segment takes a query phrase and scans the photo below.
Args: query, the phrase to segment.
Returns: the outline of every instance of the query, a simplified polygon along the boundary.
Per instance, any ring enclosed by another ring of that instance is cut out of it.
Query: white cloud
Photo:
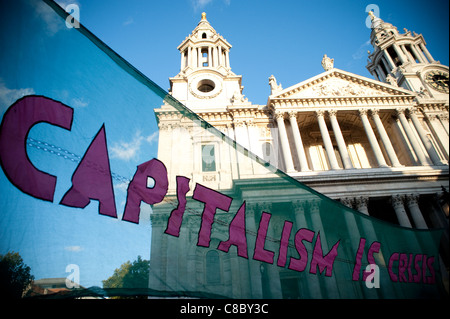
[[[193,6],[194,10],[201,9],[205,7],[208,3],[212,2],[212,0],[192,0],[191,2]]]
[[[18,99],[24,96],[33,94],[35,93],[33,89],[31,88],[27,88],[13,89],[7,88],[3,80],[0,77],[0,112],[2,113],[11,105]]]
[[[358,60],[364,57],[365,56],[367,56],[367,49],[370,44],[370,39],[369,39],[360,46],[356,52],[352,54],[352,58],[355,60]]]
[[[89,103],[84,100],[84,98],[73,98],[71,101],[73,107],[80,108],[86,107]]]
[[[213,2],[217,3],[220,1],[216,0],[191,0],[191,4],[195,12],[199,11],[200,10],[204,10],[204,8],[208,5],[213,3]],[[231,4],[231,0],[221,0],[225,6],[229,6]]]
[[[83,250],[84,249],[80,246],[67,246],[63,248],[65,249],[63,250],[74,252],[79,252]]]
[[[112,154],[112,158],[117,158],[128,161],[137,155],[138,152],[140,148],[143,138],[140,134],[141,133],[138,133],[131,142],[121,142],[111,147]]]
[[[123,22],[123,26],[126,26],[131,24],[134,23],[134,19],[131,17],[128,18],[128,19]]]
[[[158,139],[159,133],[159,131],[155,131],[155,132],[151,134],[151,135],[146,138],[146,141],[151,144]]]
[[[114,184],[114,189],[125,193],[127,192],[129,184],[129,180],[128,182],[122,182]]]
[[[142,141],[151,144],[157,140],[159,132],[157,131],[146,137],[142,135],[140,131],[137,131],[134,138],[128,142],[122,141],[119,143],[115,143],[111,148],[111,158],[117,158],[123,160],[128,161],[136,157],[138,154],[142,145]]]
[[[65,26],[65,24],[57,14],[44,2],[30,1],[30,3],[35,9],[36,14],[38,18],[42,19],[45,23],[47,28],[46,29],[47,34],[51,36],[55,35],[58,31],[62,30]]]

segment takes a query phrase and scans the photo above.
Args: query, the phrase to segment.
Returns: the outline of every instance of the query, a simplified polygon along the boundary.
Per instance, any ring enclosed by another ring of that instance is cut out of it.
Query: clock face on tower
[[[449,76],[448,72],[436,70],[434,70],[425,74],[425,82],[434,89],[440,92],[447,93],[449,93]]]

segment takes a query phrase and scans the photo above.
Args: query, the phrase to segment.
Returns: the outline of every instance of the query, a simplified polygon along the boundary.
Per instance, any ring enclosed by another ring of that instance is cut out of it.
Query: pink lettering
[[[414,262],[416,273],[413,277],[413,282],[418,283],[420,283],[421,279],[421,268],[420,264],[419,264],[422,259],[423,255],[419,254],[415,256],[414,261]]]
[[[225,242],[223,241],[219,244],[218,249],[223,251],[228,252],[231,245],[235,245],[237,248],[237,252],[238,256],[248,258],[247,245],[246,235],[245,216],[245,209],[246,205],[245,201],[241,206],[230,224],[229,229],[229,239]]]
[[[303,242],[304,240],[310,243],[312,243],[314,236],[315,232],[305,228],[301,228],[303,229],[298,230],[295,237],[294,241],[296,249],[299,254],[299,258],[298,259],[291,257],[290,259],[290,263],[288,267],[289,269],[294,270],[301,272],[305,270],[308,260],[308,253],[306,248]]]
[[[140,206],[141,201],[151,205],[161,202],[166,194],[168,189],[167,169],[162,162],[156,159],[153,159],[138,166],[135,174],[128,187],[127,200],[122,220],[123,220],[139,224]],[[147,187],[147,181],[149,177],[154,179],[154,187]]]
[[[320,236],[320,231],[317,235],[317,237],[313,253],[313,255],[310,267],[310,273],[316,274],[317,269],[317,265],[319,268],[319,272],[322,273],[326,269],[325,277],[326,276],[330,277],[332,274],[332,270],[335,259],[337,255],[337,249],[339,245],[340,240],[336,243],[328,253],[324,257],[322,250]]]
[[[394,264],[394,262],[399,260],[399,253],[393,253],[390,258],[389,260],[388,269],[389,275],[391,279],[391,281],[396,282],[398,281],[398,277],[397,276],[394,272],[393,270]]]
[[[364,251],[365,244],[366,240],[365,238],[360,238],[360,242],[359,245],[355,259],[355,265],[353,271],[352,280],[354,281],[358,281],[360,276],[361,262]]]
[[[269,222],[272,215],[263,211],[261,218],[257,234],[253,259],[273,264],[274,252],[264,249],[268,228]]]
[[[72,177],[72,187],[66,193],[62,199],[60,204],[72,207],[83,208],[89,204],[91,199],[99,200],[99,214],[106,215],[112,217],[117,218],[112,180],[106,142],[105,127],[103,125],[88,148],[83,158],[79,164]]]
[[[233,199],[225,195],[212,189],[206,187],[200,184],[196,184],[192,198],[205,204],[202,214],[202,219],[198,237],[197,246],[209,247],[211,237],[211,233],[212,225],[214,221],[214,217],[218,208],[227,212],[228,212]]]
[[[168,224],[165,233],[179,238],[180,229],[182,221],[186,206],[186,195],[189,190],[189,183],[190,179],[186,177],[180,176],[176,176],[177,188],[177,194],[178,204],[177,208],[172,211],[168,220]]]
[[[71,130],[73,115],[73,109],[61,103],[42,96],[26,96],[13,104],[5,113],[0,128],[0,163],[4,171],[10,182],[23,192],[36,198],[52,202],[54,194],[57,178],[54,176],[36,169],[31,162],[26,152],[26,142],[29,130],[37,123],[44,122],[61,127],[70,131]]]
[[[286,263],[287,257],[287,249],[288,247],[290,234],[293,226],[293,222],[285,221],[284,224],[281,237],[280,244],[279,255],[277,261],[277,265],[281,267],[284,267]]]

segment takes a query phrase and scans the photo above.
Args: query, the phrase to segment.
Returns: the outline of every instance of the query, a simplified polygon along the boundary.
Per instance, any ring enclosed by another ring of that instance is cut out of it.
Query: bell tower
[[[231,71],[229,52],[232,46],[212,27],[206,17],[206,13],[202,13],[201,20],[191,34],[187,36],[184,40],[178,47],[181,56],[180,71],[175,77],[169,79],[170,83],[170,93],[177,99],[191,109],[197,111],[209,109],[225,108],[230,102],[235,93],[242,94],[242,88],[241,83],[242,77],[235,74]]]
[[[421,96],[431,98],[445,99],[449,92],[449,70],[448,66],[441,65],[440,62],[435,60],[426,47],[426,43],[422,35],[403,29],[404,33],[400,33],[395,26],[376,17],[371,10],[369,14],[372,19],[370,40],[374,50],[369,56],[367,68],[372,75],[378,80],[416,92]]]

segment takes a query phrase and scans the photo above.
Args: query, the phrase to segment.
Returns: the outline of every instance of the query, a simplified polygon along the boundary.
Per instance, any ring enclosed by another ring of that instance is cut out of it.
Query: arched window
[[[202,39],[206,39],[207,38],[207,34],[205,33],[202,34]]]
[[[206,283],[209,284],[219,284],[221,280],[220,258],[218,252],[214,250],[210,250],[206,255]]]

